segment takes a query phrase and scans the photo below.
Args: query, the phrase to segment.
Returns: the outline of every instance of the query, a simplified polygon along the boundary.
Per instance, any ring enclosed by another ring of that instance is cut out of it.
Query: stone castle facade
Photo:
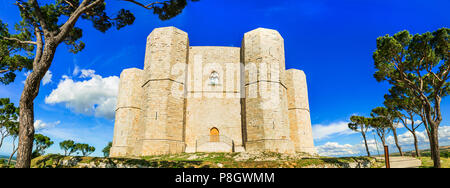
[[[113,146],[110,153],[111,157],[145,156],[189,152],[256,152],[267,151],[292,154],[296,152],[315,153],[312,134],[305,72],[295,69],[285,70],[284,40],[278,32],[274,30],[260,28],[246,33],[242,42],[242,47],[195,47],[189,45],[188,34],[174,27],[156,28],[148,37],[147,43],[144,69],[126,69],[121,73],[114,132]]]

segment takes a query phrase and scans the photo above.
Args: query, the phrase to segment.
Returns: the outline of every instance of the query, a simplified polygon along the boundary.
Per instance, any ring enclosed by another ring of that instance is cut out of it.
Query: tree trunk
[[[1,148],[5,137],[1,136],[3,137],[0,139],[0,148]]]
[[[431,133],[430,144],[430,146],[432,154],[434,164],[434,168],[441,168],[440,155],[439,145],[438,138],[438,134],[437,127],[435,128],[432,127],[430,133]],[[431,142],[431,140],[432,140],[434,141]],[[431,124],[430,126],[432,126]]]
[[[366,136],[364,132],[362,130],[362,135],[365,143],[366,151],[368,155],[368,157],[372,157],[371,156],[368,146]]]
[[[17,151],[18,148],[15,147],[15,138],[13,141],[13,151],[9,158],[7,165],[8,167],[11,163],[12,158]]]
[[[31,156],[34,138],[34,101],[33,103],[34,98],[30,95],[33,94],[25,91],[30,90],[30,87],[37,88],[29,85],[29,80],[31,75],[27,78],[20,102],[20,115],[19,138],[19,142],[17,159],[16,168],[29,168],[31,163]]]
[[[442,118],[440,108],[440,104],[441,100],[439,96],[436,96],[434,103],[434,110],[429,103],[426,109],[425,107],[425,113],[429,130],[429,134],[430,148],[434,165],[434,168],[441,168],[440,155],[439,147],[438,130],[440,124],[442,120]]]
[[[413,133],[414,140],[415,152],[417,157],[420,157],[420,152],[418,146],[418,141],[417,137],[415,133],[415,131],[411,131],[412,135]]]
[[[386,146],[384,134],[381,138],[382,144],[384,146]]]
[[[55,42],[49,41],[45,47],[39,62],[33,65],[33,70],[27,78],[25,82],[24,89],[21,96],[20,103],[20,109],[19,118],[20,122],[19,129],[19,141],[16,168],[29,168],[31,163],[31,159],[34,137],[34,99],[38,96],[40,83],[42,79],[48,70],[54,57],[56,47]]]
[[[422,117],[422,121],[424,124],[427,135],[429,139],[430,146],[431,156],[430,156],[432,160],[434,158],[434,154],[431,150],[433,149],[431,149],[433,144],[432,143],[433,140],[430,138],[432,137],[430,131],[427,121],[429,121],[424,117]]]
[[[402,153],[401,147],[398,142],[398,139],[396,129],[397,128],[393,127],[392,128],[393,133],[396,146],[398,149],[401,157],[402,155],[403,157],[403,151]]]

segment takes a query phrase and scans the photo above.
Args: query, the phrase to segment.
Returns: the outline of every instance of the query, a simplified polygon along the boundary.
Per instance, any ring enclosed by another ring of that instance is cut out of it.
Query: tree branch
[[[159,2],[155,2],[145,5],[144,4],[139,2],[135,0],[123,0],[121,1],[125,1],[133,3],[146,9],[150,10],[154,8],[156,4],[157,5],[159,4],[163,4],[169,1]]]
[[[37,1],[38,0],[29,0],[30,4],[32,4],[33,8],[35,9],[36,17],[37,17],[40,24],[44,32],[44,35],[48,35],[53,36],[53,33],[51,32],[49,32],[47,25],[44,18],[43,18],[42,14],[40,10],[40,7]]]
[[[2,37],[3,39],[17,42],[21,44],[26,44],[37,45],[37,42],[31,41],[23,41],[19,39],[16,38]]]
[[[64,2],[65,2],[71,6],[71,7],[76,8],[74,4],[68,0],[64,0]]]
[[[63,41],[67,34],[73,27],[80,16],[87,11],[100,3],[104,1],[105,0],[96,0],[90,4],[86,4],[88,3],[88,0],[84,0],[72,14],[63,26],[61,26],[59,34],[55,37],[55,39],[59,44],[62,40]]]
[[[35,30],[35,34],[37,41],[37,45],[36,54],[33,63],[33,67],[36,67],[40,60],[43,52],[43,48],[44,44],[43,37],[38,26],[34,23]]]

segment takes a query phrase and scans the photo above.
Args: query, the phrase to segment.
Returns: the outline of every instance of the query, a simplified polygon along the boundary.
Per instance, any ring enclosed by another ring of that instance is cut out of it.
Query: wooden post
[[[386,168],[390,168],[389,152],[388,146],[386,145],[384,146],[385,160]]]

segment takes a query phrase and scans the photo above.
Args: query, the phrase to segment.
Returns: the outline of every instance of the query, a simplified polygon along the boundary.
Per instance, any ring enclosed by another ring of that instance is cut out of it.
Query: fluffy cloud
[[[52,128],[60,124],[60,121],[55,122],[51,123],[46,123],[41,120],[37,120],[34,122],[34,126],[35,130],[39,131],[45,129]]]
[[[396,128],[404,128],[404,126],[402,122],[400,121],[398,122],[395,124],[394,124]],[[414,122],[414,126],[416,126],[422,123],[423,122],[419,120],[415,120]],[[408,120],[407,118],[406,123],[408,126],[409,127],[411,127],[411,124],[412,122],[409,118]]]
[[[78,67],[76,64],[72,74],[74,76],[78,75],[78,74],[80,71],[79,67]]]
[[[315,146],[320,156],[349,156],[366,155],[364,141],[361,141],[360,143],[352,145],[353,144],[342,144],[335,142],[328,142],[323,145]],[[408,131],[404,133],[397,136],[400,144],[405,151],[414,150],[414,140],[412,134]],[[441,146],[448,145],[450,144],[450,126],[440,126],[439,131],[439,142]],[[369,150],[372,155],[378,154],[378,152],[382,153],[382,146],[381,141],[377,141],[373,139],[367,139]],[[419,144],[419,148],[429,148],[429,142],[427,134],[425,130],[423,131],[417,131],[416,134],[418,138]],[[397,152],[394,141],[393,136],[388,136],[386,139],[387,143],[390,147],[390,152]]]
[[[338,122],[332,123],[328,125],[324,125],[318,124],[312,126],[313,136],[315,140],[319,140],[322,139],[327,138],[333,135],[345,135],[357,133],[348,128],[348,122],[347,122],[341,121],[343,122]]]
[[[53,76],[51,71],[49,70],[48,70],[42,79],[42,84],[45,85],[46,85],[52,81],[52,76]],[[24,73],[25,78],[27,78],[31,73],[31,71],[28,71]],[[25,84],[25,80],[21,82],[23,83],[24,84]]]
[[[342,145],[336,142],[327,142],[326,144],[319,146],[316,147],[317,151],[318,151],[319,155],[324,156],[339,156],[352,155],[357,154],[357,152],[354,147],[356,147],[355,146],[348,144],[344,144]]]
[[[81,70],[80,78],[86,78],[85,80],[79,81],[73,79],[67,76],[63,76],[56,89],[53,90],[45,99],[45,103],[50,104],[56,104],[60,103],[66,105],[66,107],[77,113],[99,117],[103,117],[109,119],[114,119],[116,100],[118,92],[119,82],[119,77],[115,76],[112,76],[104,78],[102,76],[95,74],[95,70]]]
[[[367,153],[365,147],[364,141],[361,141],[360,143],[352,145],[350,144],[342,144],[335,142],[328,142],[324,145],[316,146],[317,152],[322,156],[352,156],[367,155]],[[373,139],[368,139],[367,142],[369,150],[371,154],[375,154],[379,147],[380,149],[382,145],[378,143],[378,148],[377,147],[377,142]]]
[[[397,135],[398,141],[400,145],[405,147],[406,148],[414,147],[413,146],[414,142],[414,138],[412,134],[408,131],[404,133]],[[440,126],[439,129],[439,141],[440,145],[446,145],[450,144],[450,126]],[[426,132],[426,130],[422,131],[416,131],[416,135],[418,139],[419,145],[424,147],[428,146],[429,142],[428,136]],[[394,145],[395,143],[394,137],[391,135],[386,138],[387,145]]]
[[[52,74],[50,70],[48,70],[44,76],[42,80],[43,85],[45,85],[51,82],[52,80]]]
[[[82,69],[81,72],[81,76],[80,74],[79,78],[89,78],[95,76],[95,71],[90,69],[86,70],[87,69]]]

